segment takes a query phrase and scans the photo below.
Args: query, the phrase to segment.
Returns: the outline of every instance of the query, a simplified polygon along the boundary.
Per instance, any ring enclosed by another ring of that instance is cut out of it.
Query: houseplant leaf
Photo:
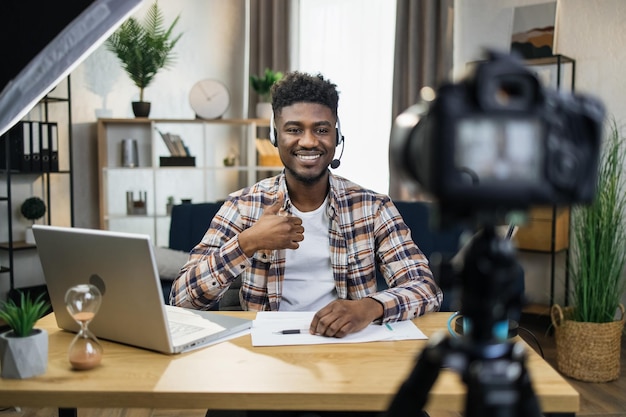
[[[254,75],[250,76],[250,82],[253,89],[260,97],[262,101],[266,102],[270,101],[270,93],[272,85],[276,82],[282,78],[283,74],[279,71],[274,71],[269,68],[266,68],[263,74],[259,76]]]
[[[174,36],[173,31],[181,15],[176,17],[169,27],[165,30],[164,18],[156,0],[150,7],[142,24],[132,17],[122,24],[119,29],[108,38],[105,44],[108,50],[114,53],[121,62],[124,69],[132,81],[140,90],[140,96],[139,101],[144,101],[144,90],[151,82],[160,69],[168,68],[174,63],[175,57],[173,50],[183,33]]]
[[[23,292],[20,292],[20,301],[17,305],[12,299],[2,303],[0,310],[0,319],[4,320],[17,337],[24,337],[28,336],[32,333],[35,324],[49,309],[49,303],[43,298],[44,294],[41,294],[33,300]]]
[[[626,263],[626,195],[624,188],[626,179],[624,164],[626,160],[626,144],[614,120],[605,140],[598,171],[597,195],[592,204],[587,206],[577,206],[572,209],[572,253],[570,257],[569,270],[574,286],[573,292],[574,320],[578,321],[600,323],[613,321],[626,286],[623,274]]]

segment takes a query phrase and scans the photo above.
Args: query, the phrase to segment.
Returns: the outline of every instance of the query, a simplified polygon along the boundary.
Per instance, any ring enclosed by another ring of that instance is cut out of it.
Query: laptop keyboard
[[[177,322],[170,322],[170,330],[172,338],[189,335],[197,332],[203,330],[203,327]]]

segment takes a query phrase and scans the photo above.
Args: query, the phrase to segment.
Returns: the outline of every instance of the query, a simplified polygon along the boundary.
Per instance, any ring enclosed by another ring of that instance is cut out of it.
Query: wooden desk
[[[252,347],[249,335],[185,354],[170,356],[101,340],[104,350],[103,362],[99,367],[88,371],[72,371],[67,358],[67,349],[74,335],[58,329],[53,316],[49,314],[37,324],[49,332],[49,362],[47,372],[41,376],[25,380],[2,380],[0,384],[0,404],[26,407],[103,408],[269,409],[328,410],[385,410],[399,387],[414,366],[416,357],[426,341],[408,341],[304,346]],[[579,394],[538,355],[529,347],[528,367],[544,413],[574,413],[579,410]],[[443,370],[431,392],[427,410],[463,411],[465,386],[454,372]],[[415,320],[416,325],[428,336],[443,328],[450,313],[434,313]],[[229,314],[253,318],[254,312],[229,312]]]

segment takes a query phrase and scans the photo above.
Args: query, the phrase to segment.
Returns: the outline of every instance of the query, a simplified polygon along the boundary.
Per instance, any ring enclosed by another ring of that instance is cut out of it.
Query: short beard
[[[326,174],[328,171],[328,169],[321,171],[320,175],[306,177],[299,174],[293,170],[288,167],[285,167],[286,171],[287,171],[297,180],[305,184],[314,184],[321,180]]]

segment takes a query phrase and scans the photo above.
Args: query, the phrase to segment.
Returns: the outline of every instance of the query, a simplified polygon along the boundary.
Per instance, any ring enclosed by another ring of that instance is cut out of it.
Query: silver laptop
[[[165,305],[150,238],[146,235],[76,228],[35,225],[33,230],[53,310],[59,327],[76,333],[79,327],[67,311],[64,300],[66,291],[74,285],[90,283],[98,287],[103,295],[100,309],[88,327],[96,337],[169,354],[183,352],[211,344],[250,329],[253,321],[205,311],[200,311]]]

